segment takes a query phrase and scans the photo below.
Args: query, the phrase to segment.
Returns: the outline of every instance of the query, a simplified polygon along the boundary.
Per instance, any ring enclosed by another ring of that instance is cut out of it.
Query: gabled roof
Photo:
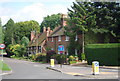
[[[38,45],[36,46],[41,46],[42,42],[47,38],[47,32],[42,32],[44,33],[38,35],[37,34],[38,38],[35,36],[33,40],[30,42],[28,47],[34,46]]]
[[[65,35],[64,33],[65,29],[62,27],[56,27],[53,31],[49,36],[50,37],[56,36]]]

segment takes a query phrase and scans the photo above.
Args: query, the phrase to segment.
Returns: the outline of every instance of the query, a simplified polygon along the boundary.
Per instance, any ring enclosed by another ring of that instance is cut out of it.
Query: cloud
[[[67,12],[67,8],[70,7],[70,4],[65,4],[65,2],[64,2],[65,0],[61,0],[62,1],[63,1],[64,4],[58,3],[60,2],[54,2],[57,4],[52,4],[52,2],[50,4],[50,1],[56,1],[58,0],[41,0],[41,3],[40,0],[39,1],[39,2],[36,3],[36,2],[33,3],[26,6],[26,5],[20,9],[15,10],[15,8],[11,8],[7,7],[7,8],[0,7],[0,12],[4,12],[2,13],[0,13],[1,18],[2,22],[3,25],[7,23],[7,22],[11,17],[15,22],[26,21],[31,20],[35,20],[39,23],[41,23],[44,17],[46,17],[48,15],[60,13],[62,13],[66,14]],[[9,1],[14,1],[14,0],[3,0],[1,0],[5,2],[6,1],[6,2]],[[22,1],[30,1],[28,0],[21,0]],[[19,0],[15,0],[16,1],[20,1]],[[71,2],[72,1],[74,0],[70,0]],[[65,1],[69,1],[69,0],[67,0]],[[32,1],[34,0],[29,0]],[[3,11],[5,10],[6,12]]]

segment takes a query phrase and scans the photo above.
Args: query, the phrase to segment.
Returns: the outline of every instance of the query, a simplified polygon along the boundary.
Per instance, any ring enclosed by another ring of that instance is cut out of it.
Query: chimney
[[[46,27],[43,27],[43,32],[46,32]]]
[[[47,37],[48,37],[51,31],[50,27],[48,27],[47,30]]]
[[[67,21],[65,19],[69,18],[67,16],[67,14],[62,14],[61,17],[61,23],[62,27],[67,25]]]
[[[35,36],[35,31],[31,31],[31,42]]]

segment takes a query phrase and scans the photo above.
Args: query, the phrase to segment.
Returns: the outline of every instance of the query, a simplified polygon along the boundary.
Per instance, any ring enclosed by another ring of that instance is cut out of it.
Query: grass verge
[[[11,71],[10,67],[5,63],[0,60],[0,70],[5,71]]]

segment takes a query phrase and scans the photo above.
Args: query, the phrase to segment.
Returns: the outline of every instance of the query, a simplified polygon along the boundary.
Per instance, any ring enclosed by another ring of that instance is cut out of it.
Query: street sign
[[[5,48],[5,44],[0,44],[0,49],[4,49]]]
[[[63,45],[59,45],[58,47],[58,51],[64,51],[64,46]]]

